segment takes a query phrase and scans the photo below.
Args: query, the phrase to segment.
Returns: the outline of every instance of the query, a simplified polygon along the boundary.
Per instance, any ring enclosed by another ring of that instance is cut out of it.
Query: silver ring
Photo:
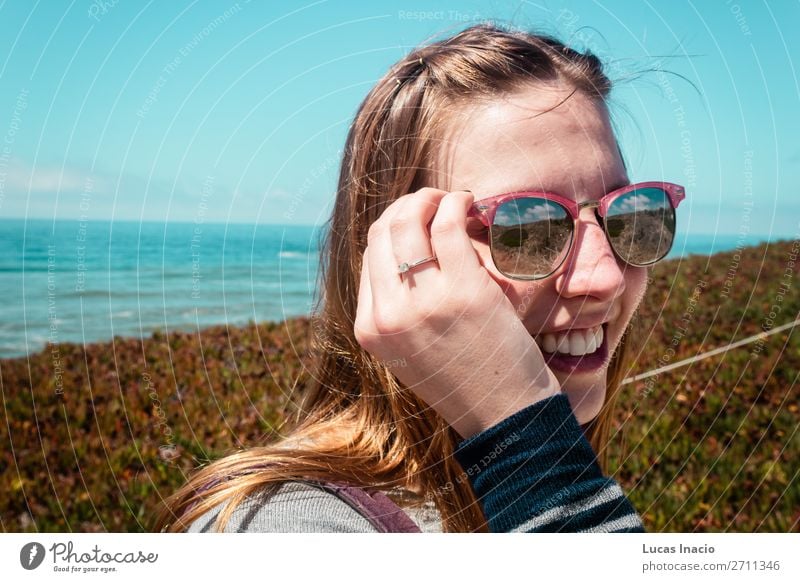
[[[421,264],[431,261],[437,261],[437,256],[433,255],[428,257],[413,261],[414,262],[404,262],[398,265],[398,271],[400,275],[407,272],[413,268]]]

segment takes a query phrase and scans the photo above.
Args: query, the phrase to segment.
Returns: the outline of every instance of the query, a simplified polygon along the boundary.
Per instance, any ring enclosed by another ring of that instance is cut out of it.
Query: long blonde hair
[[[612,86],[598,59],[590,53],[576,52],[551,37],[515,31],[490,23],[472,26],[449,38],[417,48],[390,69],[363,100],[349,130],[341,163],[335,207],[323,238],[320,268],[321,282],[311,339],[312,367],[297,420],[287,436],[276,442],[236,452],[197,470],[180,489],[168,498],[156,521],[159,531],[182,531],[198,517],[221,502],[229,502],[217,518],[216,531],[222,531],[236,506],[256,491],[270,491],[289,480],[339,480],[387,492],[399,488],[417,489],[434,499],[445,532],[488,532],[485,517],[470,485],[453,454],[459,436],[438,414],[397,381],[389,369],[366,352],[353,337],[361,263],[369,227],[392,201],[425,185],[424,171],[430,167],[432,149],[447,122],[445,111],[450,107],[555,80],[604,102]],[[605,469],[609,430],[627,352],[625,335],[609,365],[606,401],[600,414],[584,429]]]

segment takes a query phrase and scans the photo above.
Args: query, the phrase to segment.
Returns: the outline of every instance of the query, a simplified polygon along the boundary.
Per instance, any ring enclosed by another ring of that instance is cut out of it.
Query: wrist
[[[538,387],[520,391],[513,396],[506,398],[494,398],[492,402],[477,406],[453,420],[450,424],[457,433],[465,440],[496,425],[514,415],[522,410],[560,393],[560,385],[547,385],[545,388]]]

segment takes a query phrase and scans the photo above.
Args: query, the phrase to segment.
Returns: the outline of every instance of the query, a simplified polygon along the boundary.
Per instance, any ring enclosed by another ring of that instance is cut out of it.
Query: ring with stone
[[[431,261],[437,261],[437,257],[434,255],[427,257],[410,262],[404,262],[398,265],[398,271],[400,275],[409,271],[413,268],[417,266],[425,263]]]

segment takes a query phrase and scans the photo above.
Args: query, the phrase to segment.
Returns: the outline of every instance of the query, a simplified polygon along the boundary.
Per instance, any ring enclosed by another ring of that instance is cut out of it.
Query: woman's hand
[[[512,304],[482,264],[466,232],[466,217],[474,196],[466,191],[447,192],[431,188],[423,188],[394,201],[370,227],[362,267],[357,311],[354,329],[356,339],[363,348],[385,363],[399,380],[439,413],[464,438],[468,438],[526,407],[559,392],[559,383],[546,364],[539,348],[518,317]],[[436,254],[438,259],[418,266],[400,276],[397,265]]]

